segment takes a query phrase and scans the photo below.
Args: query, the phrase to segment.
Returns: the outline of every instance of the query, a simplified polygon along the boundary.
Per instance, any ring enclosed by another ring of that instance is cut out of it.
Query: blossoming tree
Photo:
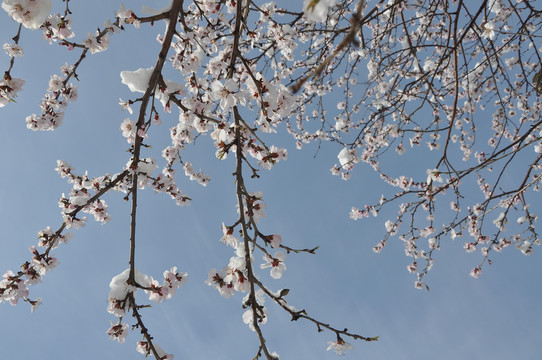
[[[21,299],[35,309],[42,302],[28,291],[59,263],[52,251],[73,237],[71,230],[85,226],[88,214],[101,224],[110,221],[105,194],[118,191],[131,205],[129,268],[111,279],[107,311],[115,318],[106,334],[123,344],[131,328],[144,336],[136,345],[137,352],[160,359],[174,358],[158,345],[140,315],[146,306],[139,290],[156,304],[172,298],[189,276],[169,263],[161,281],[136,270],[137,197],[145,187],[169,196],[179,206],[189,205],[192,199],[179,188],[177,170],[204,187],[212,179],[196,169],[183,151],[200,136],[210,136],[216,158],[229,163],[235,180],[236,212],[221,224],[210,224],[222,230],[221,244],[231,247],[234,254],[224,268],[210,270],[206,283],[226,298],[242,292],[242,320],[260,339],[255,358],[278,359],[279,355],[268,348],[262,326],[268,319],[265,301],[275,303],[295,320],[311,322],[318,330],[332,334],[327,348],[341,355],[356,341],[378,341],[378,336],[362,335],[317,317],[286,302],[290,289],[276,289],[259,275],[268,270],[272,279],[281,279],[292,254],[305,253],[317,256],[318,246],[293,248],[277,233],[267,233],[259,226],[266,211],[265,196],[245,180],[256,179],[288,157],[287,149],[272,145],[274,132],[291,134],[299,150],[311,142],[336,144],[338,164],[331,164],[331,173],[349,181],[355,167],[367,163],[391,189],[374,203],[352,208],[350,217],[355,220],[378,215],[394,205],[399,211],[385,222],[382,239],[375,244],[374,251],[379,253],[393,236],[401,240],[407,256],[413,258],[406,269],[415,275],[415,288],[430,288],[424,283],[442,241],[465,236],[464,251],[482,254],[470,275],[478,279],[485,264],[491,264],[493,254],[513,247],[528,256],[540,242],[533,196],[541,187],[542,131],[542,64],[540,44],[542,13],[531,1],[390,1],[305,0],[302,9],[281,2],[173,0],[165,9],[136,11],[122,6],[96,31],[82,36],[71,31],[78,14],[72,14],[69,0],[64,0],[64,12],[52,14],[52,0],[3,0],[2,7],[13,20],[12,41],[2,46],[10,59],[0,85],[0,107],[14,107],[26,81],[16,65],[24,51],[20,42],[30,30],[43,32],[43,39],[60,50],[77,54],[77,60],[51,76],[39,113],[25,117],[28,130],[51,131],[62,125],[66,108],[79,97],[76,82],[79,68],[92,60],[92,55],[108,50],[111,37],[122,37],[125,32],[158,31],[151,25],[164,21],[166,30],[158,34],[159,47],[154,67],[122,70],[119,77],[134,95],[119,102],[127,117],[118,123],[129,150],[125,166],[114,173],[93,177],[75,171],[66,161],[59,160],[55,171],[71,185],[70,194],[60,197],[61,226],[39,230],[37,246],[30,248],[32,256],[18,271],[6,271],[0,284],[0,300],[16,305]],[[149,151],[165,117],[177,121],[169,130],[171,143],[161,150],[162,159],[154,159]],[[397,175],[395,164],[410,155],[425,158],[423,171],[415,170]]]

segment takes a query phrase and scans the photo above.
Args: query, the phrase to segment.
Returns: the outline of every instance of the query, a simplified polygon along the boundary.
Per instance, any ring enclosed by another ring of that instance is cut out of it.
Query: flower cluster
[[[67,178],[68,182],[72,184],[72,188],[68,196],[62,195],[58,202],[59,206],[62,210],[62,216],[68,229],[72,227],[77,228],[84,226],[87,217],[77,217],[75,214],[80,211],[93,215],[95,220],[103,224],[107,222],[111,219],[107,211],[108,206],[103,199],[95,198],[95,194],[107,186],[112,179],[109,175],[92,178],[88,177],[87,172],[83,175],[77,175],[69,164],[63,160],[58,160],[56,170],[62,178]]]
[[[135,165],[133,159],[130,159],[127,163],[124,169],[129,171],[130,173],[137,172],[138,176],[138,184],[137,184],[140,189],[143,189],[151,184],[153,180],[153,173],[158,167],[155,160],[151,158],[138,159],[140,160]]]
[[[56,171],[72,185],[72,189],[68,197],[63,196],[59,201],[59,205],[62,209],[62,214],[64,222],[61,228],[54,232],[49,226],[38,232],[38,247],[45,249],[41,253],[35,246],[31,246],[29,250],[32,255],[32,259],[24,264],[17,273],[9,271],[4,274],[4,279],[0,284],[0,301],[7,301],[14,305],[21,299],[30,303],[33,310],[41,304],[41,299],[33,300],[28,298],[29,293],[28,286],[34,285],[41,282],[46,273],[54,269],[59,263],[51,252],[61,244],[69,242],[73,237],[73,233],[63,233],[63,229],[77,228],[85,224],[86,218],[76,216],[80,211],[92,214],[98,222],[104,223],[109,220],[106,203],[101,199],[97,198],[91,201],[93,193],[98,193],[108,187],[114,188],[112,184],[121,179],[117,176],[112,178],[108,175],[102,177],[90,178],[86,175],[77,175],[67,162],[58,160]]]
[[[1,7],[16,21],[20,23],[27,28],[32,29],[36,29],[40,27],[51,11],[52,5],[51,0],[3,0]]]
[[[313,38],[314,48],[306,52],[331,60],[322,73],[325,80],[307,81],[301,89],[306,99],[320,99],[326,94],[343,90],[344,98],[334,110],[305,111],[289,129],[298,141],[298,145],[312,141],[331,140],[343,145],[338,157],[340,163],[330,170],[348,180],[356,163],[367,163],[387,184],[400,189],[391,196],[382,195],[381,201],[351,210],[350,217],[355,220],[378,214],[387,204],[396,203],[399,211],[396,217],[385,221],[386,233],[373,249],[380,252],[392,236],[398,236],[404,245],[406,255],[414,258],[416,265],[406,267],[417,276],[416,287],[423,288],[422,279],[434,265],[433,254],[447,238],[471,236],[464,246],[466,252],[479,252],[483,259],[472,275],[480,276],[483,263],[491,263],[491,254],[513,245],[527,256],[541,241],[535,225],[537,216],[528,209],[527,197],[542,187],[540,157],[517,158],[516,154],[525,149],[540,155],[542,104],[539,99],[538,85],[542,77],[534,43],[523,47],[521,34],[525,31],[537,32],[534,22],[524,21],[534,14],[532,7],[521,2],[514,4],[491,0],[485,6],[487,15],[483,19],[466,15],[467,21],[459,15],[465,10],[458,6],[451,19],[441,12],[436,2],[390,3],[381,6],[379,15],[368,18],[362,37],[354,40],[365,44],[362,48],[342,53],[345,57],[330,55],[343,44],[329,48],[329,37],[321,36],[323,47]],[[326,2],[306,0],[304,7],[306,17],[319,9],[330,24],[341,23],[340,11]],[[405,156],[413,167],[398,175],[394,154]],[[479,118],[481,113],[490,115],[491,123],[483,140],[478,136],[485,125]],[[462,39],[460,52],[454,53],[445,45],[458,36]],[[351,75],[363,67],[368,70],[367,83],[363,84]],[[401,21],[399,15],[412,19],[407,27],[397,28],[391,25]],[[338,68],[348,70],[337,79],[329,74]],[[422,146],[437,156],[418,156]],[[452,32],[451,23],[466,25],[457,33]],[[527,171],[519,177],[511,161]],[[399,230],[399,225],[407,218],[410,226]],[[478,184],[479,193],[474,193],[470,187],[473,182]],[[315,120],[320,120],[322,125],[311,127]],[[429,240],[422,244],[418,240],[425,237]],[[502,181],[505,177],[519,181]],[[521,220],[512,225],[513,217]]]
[[[21,298],[28,298],[29,292],[24,280],[17,276],[11,271],[7,271],[7,272],[3,274],[2,280],[0,282],[0,303],[5,301],[10,303],[12,305],[16,305]],[[38,272],[34,278],[40,279],[39,278]]]
[[[200,185],[205,186],[209,183],[210,179],[209,175],[204,174],[201,170],[197,173],[195,172],[191,163],[187,162],[184,166],[185,174],[189,179],[193,181],[197,181]]]
[[[235,256],[231,257],[228,265],[220,271],[213,269],[209,272],[206,284],[213,287],[218,290],[223,297],[228,298],[238,292],[246,292],[249,288],[248,276],[246,260],[244,243],[234,241],[230,238],[229,246],[234,246]],[[252,261],[252,254],[250,254],[251,263]]]
[[[145,293],[149,296],[149,300],[156,302],[164,301],[173,297],[176,293],[176,289],[181,288],[183,284],[187,281],[187,272],[179,273],[176,266],[164,272],[164,280],[162,284],[153,278],[141,273],[135,269],[134,280],[132,284],[129,279],[130,275],[130,269],[127,269],[113,278],[110,283],[110,291],[108,297],[108,306],[107,311],[117,317],[121,317],[125,315],[130,306],[129,296],[135,296],[139,288],[144,289]]]
[[[50,15],[40,27],[43,32],[43,38],[51,44],[58,41],[62,44],[65,44],[68,48],[72,49],[73,45],[65,41],[65,40],[73,38],[75,35],[71,28],[72,22],[70,16],[62,16],[58,14]]]
[[[77,88],[74,84],[68,83],[68,79],[73,75],[74,71],[73,66],[66,65],[61,67],[62,76],[54,75],[51,76],[47,93],[40,104],[42,111],[41,115],[32,114],[26,118],[27,129],[37,131],[48,131],[53,130],[62,124],[64,116],[64,110],[70,102],[77,100],[78,95]]]
[[[156,280],[149,276],[149,289],[145,289],[145,293],[147,293],[149,297],[149,300],[153,301],[157,303],[167,300],[173,297],[176,293],[176,289],[181,288],[184,283],[188,280],[186,272],[180,273],[177,271],[177,267],[174,267],[169,270],[167,270],[163,273],[164,279],[163,283],[161,284]]]
[[[115,12],[116,17],[119,19],[119,26],[121,26],[126,23],[129,24],[133,24],[136,28],[140,28],[140,23],[133,11],[130,9],[125,8],[124,4],[121,4],[121,6],[119,10]]]
[[[109,47],[110,41],[109,37],[107,33],[103,33],[98,31],[94,34],[88,32],[87,37],[83,42],[83,44],[92,54],[104,51]]]
[[[106,332],[110,337],[111,340],[116,340],[120,342],[118,343],[124,343],[126,338],[128,334],[128,331],[129,325],[125,323],[117,323],[117,324],[112,321],[111,322],[111,327]]]
[[[151,341],[152,338],[142,324],[138,309],[142,308],[135,303],[135,296],[138,289],[143,289],[151,301],[160,302],[171,298],[187,279],[187,274],[178,272],[176,266],[164,272],[164,280],[162,285],[156,280],[135,270],[128,269],[113,278],[110,284],[111,289],[108,298],[108,312],[118,317],[122,318],[130,308],[139,321],[135,327],[140,327],[146,341],[139,341],[135,349],[146,356],[151,354],[160,359],[173,359],[173,355],[167,353],[159,346]],[[152,175],[157,166],[153,158],[136,159],[128,161],[123,174],[133,175],[123,177],[120,183],[116,186],[117,190],[125,191],[129,188],[133,189],[130,183],[130,179],[138,179],[137,188],[144,188],[152,183],[153,188],[158,191],[162,190],[171,192],[175,191],[170,186],[166,186],[160,178],[154,179]],[[115,339],[122,343],[126,339],[128,326],[119,319],[118,323],[112,323],[111,327],[107,332],[111,339]],[[69,165],[59,162],[58,171],[64,177],[73,178],[73,173]],[[138,131],[137,136],[144,137]]]
[[[248,194],[249,195],[243,198],[243,203],[244,215],[248,218],[253,219],[256,223],[262,218],[267,217],[264,211],[268,205],[262,202],[263,196],[263,192],[253,192]],[[239,214],[239,204],[238,207],[237,205]]]
[[[259,324],[263,324],[267,323],[268,318],[265,306],[264,307],[265,299],[264,294],[262,290],[258,290],[255,294],[256,304],[252,306],[243,313],[242,318],[244,323],[247,324],[252,331],[256,331],[254,324],[254,314],[256,311],[256,320]],[[249,305],[249,294],[243,298],[243,304],[245,304],[245,307]]]
[[[49,251],[56,243],[54,236],[51,239],[51,243],[46,245],[42,242],[43,246],[47,246],[47,250],[41,253],[37,250],[35,246],[31,246],[29,250],[33,256],[30,262],[26,262],[18,273],[14,273],[11,271],[4,272],[3,278],[0,282],[0,303],[6,301],[12,305],[16,305],[20,299],[29,302],[32,306],[32,312],[41,304],[41,298],[34,300],[28,299],[29,293],[28,286],[34,285],[41,282],[42,277],[49,271],[54,269],[58,265],[58,261]],[[69,240],[69,236],[63,238],[64,242]]]
[[[268,170],[272,168],[278,161],[282,161],[287,159],[287,149],[280,149],[273,145],[267,152],[262,151],[254,153],[256,154],[253,156],[259,160],[259,164],[262,169],[266,169]]]
[[[15,101],[14,99],[18,97],[18,92],[22,90],[22,86],[24,85],[25,81],[21,79],[13,78],[8,74],[6,73],[3,78],[0,82],[0,107],[4,107],[6,105],[11,101]]]
[[[3,48],[7,55],[11,57],[22,57],[24,53],[23,50],[20,45],[14,43],[14,44],[5,43],[3,46]]]

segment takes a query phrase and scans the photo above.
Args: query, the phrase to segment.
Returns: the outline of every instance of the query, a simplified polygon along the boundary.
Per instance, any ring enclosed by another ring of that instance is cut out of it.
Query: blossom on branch
[[[341,356],[346,354],[346,351],[352,349],[353,347],[352,345],[346,342],[340,338],[335,342],[331,341],[328,341],[328,346],[327,351],[332,350],[338,355]]]
[[[7,74],[5,74],[3,79],[0,82],[0,107],[4,107],[6,105],[11,101],[14,102],[18,95],[18,92],[22,90],[22,86],[24,85],[25,81],[20,79],[13,78]]]
[[[273,256],[266,254],[263,258],[266,263],[260,265],[260,269],[271,268],[270,273],[271,277],[275,279],[281,278],[283,273],[286,269],[286,265],[285,265],[284,261],[286,257],[286,254],[278,250]]]
[[[237,104],[237,98],[236,91],[238,86],[236,82],[231,79],[227,79],[223,85],[221,81],[215,80],[211,85],[211,98],[216,101],[220,101],[220,105],[223,110],[227,110],[230,109]]]
[[[110,337],[111,340],[116,340],[120,342],[118,343],[124,343],[126,338],[128,334],[128,331],[129,325],[125,323],[120,323],[116,324],[115,322],[111,321],[111,327],[106,332]]]
[[[40,27],[51,11],[52,5],[51,0],[3,0],[1,7],[16,21],[20,23],[27,28],[32,29],[36,29]]]
[[[239,243],[239,239],[238,239],[234,236],[233,235],[234,231],[234,227],[227,227],[223,222],[222,225],[223,236],[219,241],[235,249],[238,245]]]
[[[5,43],[3,46],[3,48],[8,56],[13,57],[22,57],[23,55],[23,49],[17,44],[13,44]]]

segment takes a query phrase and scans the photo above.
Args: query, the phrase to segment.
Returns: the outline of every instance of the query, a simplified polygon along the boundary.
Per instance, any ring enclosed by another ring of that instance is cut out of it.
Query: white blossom
[[[52,5],[51,0],[3,0],[1,7],[15,20],[27,28],[32,29],[36,29],[40,27],[51,11]]]

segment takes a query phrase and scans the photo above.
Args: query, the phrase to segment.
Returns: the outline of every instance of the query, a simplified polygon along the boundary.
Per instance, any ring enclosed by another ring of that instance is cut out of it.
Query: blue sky
[[[380,341],[371,343],[349,341],[354,347],[346,357],[352,359],[542,359],[541,254],[538,249],[528,258],[513,248],[493,256],[494,266],[486,266],[479,280],[471,279],[468,272],[481,261],[479,253],[465,254],[462,239],[444,241],[428,280],[430,292],[413,289],[414,277],[405,270],[410,262],[397,238],[378,256],[371,251],[384,232],[385,217],[354,222],[347,217],[352,206],[376,201],[385,188],[370,169],[359,166],[348,183],[330,175],[329,168],[336,163],[337,146],[328,144],[319,151],[313,145],[296,152],[294,140],[282,134],[271,138],[272,143],[289,148],[289,159],[255,180],[246,180],[250,191],[263,191],[268,216],[259,223],[264,232],[281,234],[285,243],[294,248],[320,246],[317,255],[289,255],[286,260],[287,270],[281,280],[272,280],[265,270],[259,274],[273,289],[290,288],[288,303],[329,324],[367,336],[380,336]],[[71,187],[55,173],[56,159],[66,160],[80,172],[87,170],[91,176],[118,172],[130,157],[118,126],[127,115],[118,105],[118,99],[134,97],[120,81],[119,71],[153,66],[158,48],[155,38],[164,25],[159,23],[111,36],[111,47],[106,52],[90,56],[80,67],[79,100],[68,107],[63,125],[54,132],[38,133],[27,130],[24,118],[38,109],[50,75],[58,73],[60,65],[73,62],[78,55],[40,41],[41,33],[24,31],[20,41],[26,56],[17,60],[12,75],[27,81],[16,103],[0,109],[1,143],[4,165],[0,188],[1,270],[16,269],[29,258],[28,247],[35,244],[37,232],[48,225],[55,229],[62,223],[57,199]],[[157,278],[173,265],[189,273],[189,281],[173,299],[143,311],[144,320],[158,344],[179,359],[252,359],[258,348],[257,336],[242,322],[241,295],[226,300],[204,283],[211,268],[223,268],[233,253],[218,241],[222,235],[220,224],[235,222],[234,159],[216,160],[210,139],[204,136],[186,151],[186,158],[213,178],[205,189],[179,175],[179,185],[193,200],[191,207],[179,208],[166,196],[147,190],[140,193],[136,258],[138,270]],[[133,331],[123,345],[109,339],[105,332],[114,318],[106,311],[110,279],[128,267],[130,205],[114,192],[106,196],[113,221],[103,226],[89,220],[87,227],[77,231],[72,242],[54,251],[61,264],[44,278],[44,284],[31,288],[31,298],[43,297],[43,305],[33,314],[26,304],[0,306],[2,355],[14,359],[138,359],[134,344],[142,337]],[[291,322],[288,315],[268,301],[269,322],[262,327],[269,349],[278,353],[282,359],[334,359],[336,354],[325,351],[332,332],[318,333],[313,325],[302,321]],[[73,1],[74,30],[79,39],[111,17],[121,2],[111,1],[95,4]],[[158,144],[147,153],[159,159],[160,144],[167,144],[174,115],[149,134]],[[3,10],[0,14],[1,43],[9,42],[18,29]],[[130,1],[127,6],[137,11],[143,3],[160,9],[166,2]],[[0,62],[7,69],[9,57],[2,55]],[[54,10],[59,11],[62,5],[59,1]]]

